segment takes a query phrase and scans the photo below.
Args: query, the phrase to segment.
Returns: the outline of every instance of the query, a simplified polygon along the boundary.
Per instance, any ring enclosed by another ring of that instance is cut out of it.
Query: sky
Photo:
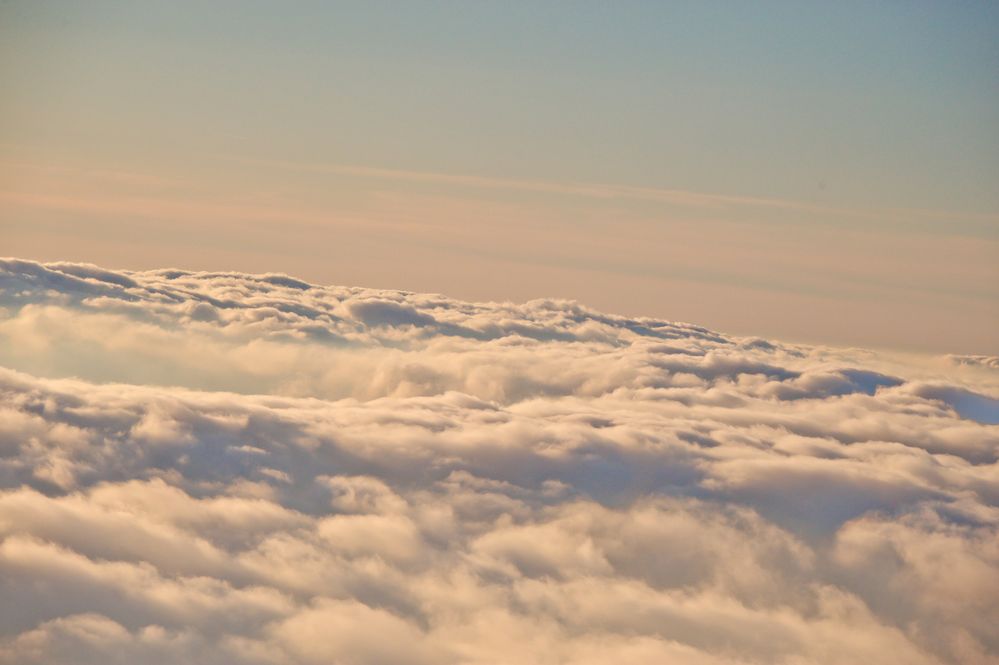
[[[44,261],[80,261],[133,270],[165,267],[289,273],[310,282],[435,292],[470,301],[571,298],[605,311],[693,322],[729,332],[845,346],[978,354],[999,353],[999,6],[986,2],[537,3],[15,2],[0,3],[0,254]]]
[[[996,3],[850,2],[87,2],[0,2],[0,665],[172,664],[225,665],[598,665],[617,661],[645,665],[996,665],[999,661],[999,95],[999,7]]]

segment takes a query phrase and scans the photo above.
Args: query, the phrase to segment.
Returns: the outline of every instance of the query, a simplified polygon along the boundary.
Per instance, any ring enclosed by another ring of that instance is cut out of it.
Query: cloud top
[[[694,325],[603,314],[569,301],[468,304],[437,295],[311,285],[287,276],[178,271],[123,272],[76,264],[41,264],[10,259],[0,267],[0,539],[0,662],[395,663],[999,663],[999,428],[996,424],[997,376],[987,359],[954,357],[911,364],[866,351],[828,349],[723,335]]]

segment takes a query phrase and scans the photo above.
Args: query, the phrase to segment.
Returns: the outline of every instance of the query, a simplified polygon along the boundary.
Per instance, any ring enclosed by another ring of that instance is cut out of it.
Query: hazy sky
[[[732,332],[822,342],[938,351],[999,352],[999,9],[996,3],[622,3],[310,3],[244,2],[3,2],[0,16],[0,254],[94,262],[118,268],[176,267],[286,272],[311,281],[441,292],[467,300],[574,297],[604,310],[688,320]]]

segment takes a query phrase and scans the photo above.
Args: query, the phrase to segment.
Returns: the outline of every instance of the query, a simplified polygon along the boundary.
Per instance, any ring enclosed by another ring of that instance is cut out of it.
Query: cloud
[[[984,368],[995,369],[999,369],[999,357],[994,356],[976,355],[948,355],[947,359],[951,362],[956,365],[980,366]]]
[[[990,424],[999,424],[999,400],[988,396],[979,394],[963,388],[949,385],[924,385],[913,388],[923,398],[938,400],[953,409],[962,417]]]
[[[841,217],[875,218],[894,217],[921,217],[955,219],[982,219],[995,222],[995,216],[970,214],[939,210],[901,209],[887,209],[867,210],[825,206],[796,200],[727,195],[662,188],[641,187],[602,183],[558,182],[539,180],[527,180],[369,167],[345,164],[289,162],[285,161],[240,159],[240,161],[292,171],[334,174],[355,177],[421,183],[446,184],[475,189],[496,189],[545,193],[596,199],[630,199],[653,201],[691,208],[717,209],[735,207],[745,207],[818,213],[833,213]]]
[[[396,663],[860,663],[995,663],[999,656],[999,429],[992,419],[998,384],[987,363],[937,362],[732,337],[689,324],[602,314],[568,301],[468,304],[437,295],[311,285],[286,276],[176,271],[118,272],[87,266],[5,260],[0,279],[0,552],[0,662]]]

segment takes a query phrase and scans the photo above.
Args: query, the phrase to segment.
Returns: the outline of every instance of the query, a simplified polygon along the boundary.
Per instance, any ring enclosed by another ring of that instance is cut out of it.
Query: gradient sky
[[[976,353],[999,353],[999,5],[987,2],[541,3],[14,2],[0,4],[0,254],[43,260],[74,260],[132,269],[172,266],[211,270],[282,271],[316,282],[434,291],[474,300],[567,296],[606,310],[691,321],[731,332],[837,344]]]

